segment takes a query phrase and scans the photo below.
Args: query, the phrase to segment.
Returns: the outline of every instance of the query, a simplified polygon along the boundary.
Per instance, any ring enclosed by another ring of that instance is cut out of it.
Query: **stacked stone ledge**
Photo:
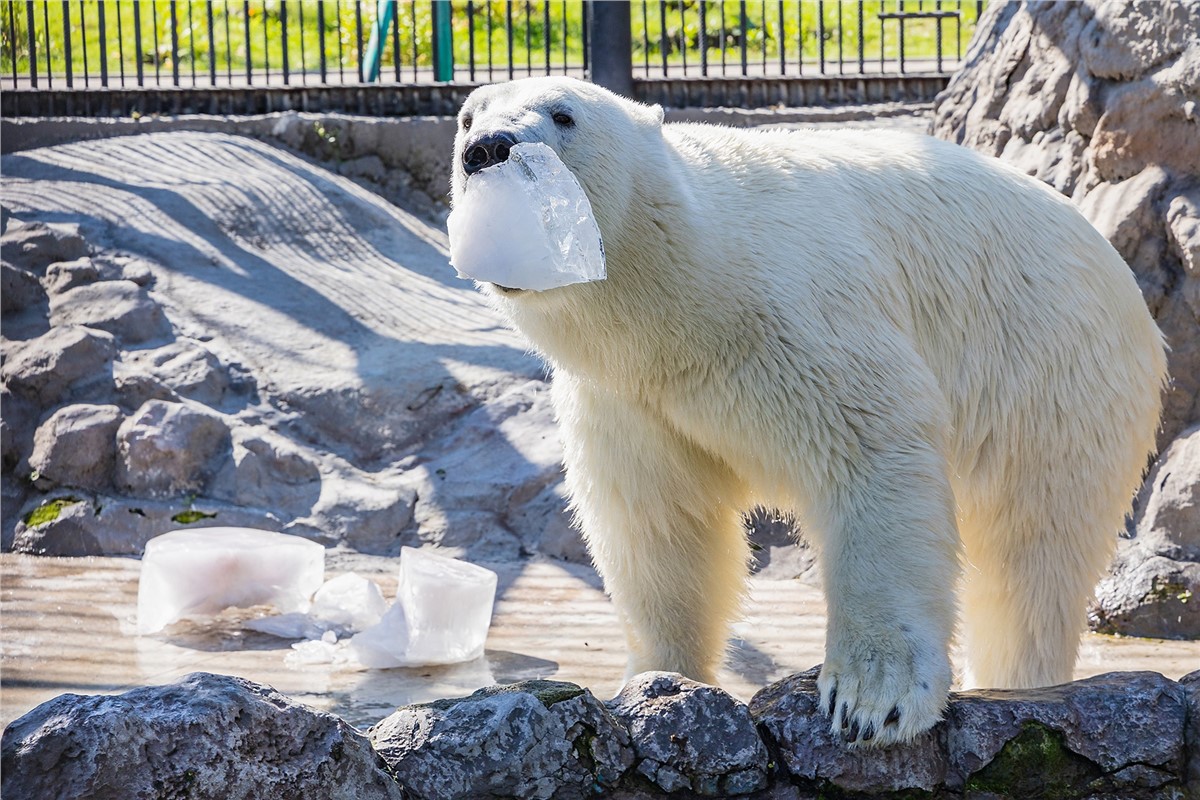
[[[747,706],[721,690],[669,673],[646,673],[631,680],[617,697],[605,703],[574,684],[544,680],[484,688],[469,697],[401,707],[363,735],[329,714],[311,711],[269,689],[242,679],[197,673],[169,686],[140,688],[118,697],[63,695],[31,711],[5,729],[0,755],[0,792],[6,797],[116,798],[343,797],[370,798],[572,798],[737,797],[803,800],[807,798],[1005,798],[1044,797],[1125,800],[1182,800],[1200,795],[1200,670],[1176,682],[1152,672],[1112,673],[1056,687],[1025,691],[975,691],[952,694],[943,723],[910,745],[879,750],[846,748],[819,709],[816,667],[761,690]]]

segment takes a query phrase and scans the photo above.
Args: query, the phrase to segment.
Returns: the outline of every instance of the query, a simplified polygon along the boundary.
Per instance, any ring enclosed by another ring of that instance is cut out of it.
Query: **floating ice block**
[[[464,191],[447,221],[452,263],[460,277],[494,283],[504,287],[540,290],[606,278],[603,244],[588,198],[574,176],[549,146],[539,143],[521,143],[512,148],[507,160],[469,176]]]
[[[142,560],[138,596],[138,634],[155,633],[173,622],[190,615],[215,613],[227,608],[271,604],[284,613],[307,611],[312,594],[322,585],[324,576],[324,547],[296,536],[246,528],[215,527],[173,531],[154,538],[147,543]]]
[[[310,615],[316,619],[344,630],[362,631],[378,623],[388,606],[378,586],[370,580],[351,572],[329,580],[313,596]]]
[[[353,637],[351,648],[356,659],[365,666],[378,668],[448,664],[470,661],[482,655],[490,623],[497,582],[496,572],[472,564],[405,546],[402,550],[396,601],[377,625]]]

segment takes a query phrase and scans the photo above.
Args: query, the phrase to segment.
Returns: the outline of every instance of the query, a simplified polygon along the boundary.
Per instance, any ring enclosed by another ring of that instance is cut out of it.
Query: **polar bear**
[[[992,159],[932,138],[891,132],[737,130],[698,124],[664,124],[661,109],[631,102],[593,85],[566,78],[535,78],[475,89],[460,111],[451,196],[460,199],[473,174],[504,159],[515,142],[545,142],[575,174],[592,204],[607,255],[607,280],[534,292],[481,283],[483,290],[549,364],[573,511],[627,633],[630,673],[664,669],[713,683],[729,627],[745,597],[748,556],[741,513],[756,504],[793,511],[817,551],[827,602],[826,656],[819,678],[822,706],[845,741],[880,745],[911,739],[940,720],[952,679],[948,648],[956,623],[956,586],[963,572],[961,613],[973,684],[997,687],[1030,687],[1070,681],[1089,594],[1110,559],[1119,527],[1154,443],[1165,371],[1164,344],[1126,264],[1068,201],[1046,186]]]

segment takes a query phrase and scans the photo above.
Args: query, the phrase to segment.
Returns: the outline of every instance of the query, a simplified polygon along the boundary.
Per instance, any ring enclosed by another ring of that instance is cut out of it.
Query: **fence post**
[[[631,4],[626,2],[601,2],[597,0],[588,0],[586,4],[589,30],[588,50],[589,80],[610,90],[628,97],[633,97],[632,43],[631,36]]]
[[[454,76],[454,61],[451,20],[451,0],[432,0],[432,57],[435,81],[447,82],[452,81]]]

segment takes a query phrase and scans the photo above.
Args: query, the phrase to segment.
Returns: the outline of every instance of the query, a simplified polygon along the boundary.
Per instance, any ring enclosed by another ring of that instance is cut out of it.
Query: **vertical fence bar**
[[[562,39],[563,63],[563,73],[565,76],[568,72],[568,29],[567,0],[562,0],[562,21],[563,35]]]
[[[216,86],[216,59],[215,36],[214,23],[213,0],[206,0],[206,15],[208,44],[209,66],[210,85]]]
[[[943,21],[942,16],[935,17],[936,35],[936,66],[939,73],[943,71],[943,29],[942,25]],[[942,12],[942,0],[936,0],[935,7],[935,11]]]
[[[898,19],[898,25],[899,31],[898,36],[899,58],[899,70],[900,74],[904,74],[906,70],[905,65],[905,21],[902,17]],[[898,13],[903,13],[903,0],[896,0]]]
[[[488,79],[490,83],[493,78],[493,46],[492,42],[494,25],[492,7],[490,0],[486,4],[487,13],[486,18],[487,46],[487,59]]]
[[[686,31],[685,8],[685,4],[681,2],[679,8],[680,21],[681,25],[680,30],[681,58],[684,77],[688,75],[687,53],[689,42]]]
[[[153,42],[154,50],[155,80],[155,86],[161,85],[161,79],[160,75],[161,69],[160,60],[160,50],[158,33],[157,14],[157,2],[151,0]]]
[[[171,0],[169,7],[170,13],[172,77],[174,87],[180,85],[178,61],[178,29],[177,6],[176,0]],[[105,3],[100,3],[102,9]]]
[[[475,83],[475,31],[474,18],[475,12],[473,0],[467,0],[468,51],[468,71],[469,81]]]
[[[355,0],[356,43],[357,65],[357,79],[359,83],[364,83],[363,62],[363,40],[362,13],[361,0]]]
[[[551,75],[551,31],[550,0],[543,0],[543,35],[545,55],[545,75]]]
[[[318,46],[319,52],[319,68],[320,82],[324,85],[327,81],[327,64],[325,46],[325,17],[324,8],[325,4],[324,0],[318,0],[316,5],[317,13]]]
[[[45,45],[46,63],[45,75],[46,75],[47,88],[53,88],[52,65],[52,55],[50,43],[50,27],[48,15],[48,10],[49,4],[43,0],[43,36]]]
[[[136,0],[132,3],[134,34],[134,41],[136,68],[137,84],[140,87],[144,85],[144,69],[143,62],[144,58],[142,41],[140,0]]]
[[[262,9],[262,37],[264,57],[264,73],[263,84],[269,86],[270,80],[271,71],[270,67],[269,42],[270,37],[269,32],[266,0],[263,0],[261,7]]]
[[[514,68],[513,21],[512,14],[513,8],[513,4],[512,0],[506,0],[505,7],[506,14],[505,18],[507,46],[508,77],[511,81],[514,77]]]
[[[644,76],[648,79],[650,74],[649,61],[649,52],[650,48],[648,26],[648,6],[649,0],[642,0],[642,20],[643,24],[642,33],[643,54],[644,68]]]
[[[101,84],[102,87],[108,87],[107,37],[106,20],[106,15],[105,10],[107,3],[99,2],[97,5],[98,16],[97,20],[99,43],[99,61]]]
[[[723,78],[726,74],[726,65],[727,36],[727,32],[725,6],[725,0],[720,0],[720,36],[721,64],[722,68],[721,73]]]
[[[747,55],[748,41],[748,22],[747,5],[746,0],[740,0],[739,5],[739,9],[740,19],[739,23],[740,31],[740,47],[741,73],[744,77],[748,75],[748,59]]]
[[[288,29],[287,6],[286,0],[280,3],[281,55],[283,84],[288,85],[290,81],[289,68]]]
[[[399,30],[399,12],[397,0],[390,0],[391,6],[392,38],[394,80],[399,84],[402,80],[402,65],[401,44]]]
[[[344,49],[342,33],[341,8],[341,0],[337,0],[335,7],[336,17],[336,24],[338,47],[338,64],[339,78],[340,82],[344,84],[345,80],[344,75]]]
[[[838,36],[838,71],[839,75],[844,74],[844,49],[843,0],[837,0],[836,7],[838,18],[837,22]]]
[[[702,2],[699,5],[699,32],[698,41],[700,61],[701,76],[708,76],[708,55],[707,22],[706,3]]]
[[[766,75],[767,57],[767,36],[768,32],[767,5],[766,0],[761,0],[761,5],[760,9],[762,21],[761,26],[762,37],[761,46],[761,63],[762,73]]]
[[[417,36],[417,26],[416,3],[412,2],[410,6],[410,12],[411,34],[410,36],[413,74],[413,83],[419,82],[418,65],[419,67],[419,44]]]
[[[65,77],[67,88],[73,88],[73,72],[71,38],[70,13],[70,4],[69,0],[62,0],[62,25],[64,45]],[[15,45],[15,40],[10,38],[10,41]],[[85,47],[87,39],[83,39]]]
[[[431,12],[432,40],[433,80],[441,82],[449,82],[454,80],[454,51],[453,47],[452,6],[449,0],[432,0]]]
[[[248,85],[253,85],[252,76],[252,58],[251,37],[250,14],[250,5],[249,0],[244,0],[243,5],[244,38],[245,60],[245,72]]]
[[[864,0],[858,0],[857,5],[857,51],[858,71],[862,75],[865,71],[865,45],[864,41],[865,37]]]
[[[188,32],[189,67],[191,76],[191,84],[194,88],[197,84],[196,73],[196,64],[195,29],[192,0],[187,0],[188,10],[188,23],[189,25]]]
[[[12,44],[10,53],[11,57],[11,65],[12,85],[15,90],[18,79],[17,56],[17,49],[16,45],[17,35],[17,31],[15,25],[15,3],[11,2],[7,4],[9,15],[9,40]]]
[[[581,35],[583,50],[582,61],[583,59],[583,71],[585,76],[589,73],[591,62],[590,45],[589,41],[590,35],[590,25],[588,9],[589,0],[581,0],[580,4],[581,8],[581,16],[582,20]]]
[[[663,77],[667,77],[668,73],[668,63],[669,45],[667,39],[666,8],[666,0],[658,0],[660,15],[660,32],[659,41],[662,73]]]
[[[224,0],[223,5],[223,16],[225,40],[226,60],[226,74],[228,84],[232,85],[232,46],[230,33],[229,10],[229,0]]]
[[[304,4],[302,0],[297,5],[299,20],[298,28],[301,60],[300,73],[302,80],[302,85],[307,85],[307,65],[305,39],[304,8]]]
[[[524,0],[525,24],[525,44],[527,67],[527,76],[532,76],[532,64],[531,47],[532,43],[531,36],[531,7],[530,0]]]
[[[804,40],[804,26],[803,5],[799,4],[797,10],[797,33],[798,51],[797,74],[803,76]]]
[[[118,59],[119,63],[120,86],[125,87],[125,71],[123,49],[123,25],[121,8],[123,4],[118,2],[114,4],[116,8],[117,16]],[[64,29],[65,34],[68,29]]]
[[[786,77],[787,71],[787,37],[785,33],[787,26],[784,21],[784,0],[779,0],[779,33],[778,37],[779,43],[779,74]]]
[[[818,14],[818,29],[817,33],[818,45],[819,73],[823,75],[826,71],[826,49],[825,44],[826,34],[824,8],[824,0],[818,0],[817,6]]]

